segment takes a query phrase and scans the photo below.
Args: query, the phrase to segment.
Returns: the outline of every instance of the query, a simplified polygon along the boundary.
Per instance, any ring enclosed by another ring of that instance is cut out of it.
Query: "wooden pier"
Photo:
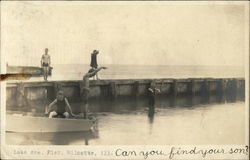
[[[14,74],[21,74],[19,73],[31,75],[32,77],[36,77],[43,76],[43,69],[41,67],[33,66],[7,66],[7,73]],[[48,75],[51,76],[53,67],[49,67],[49,71]]]
[[[224,78],[220,79],[212,78],[192,78],[188,79],[138,79],[110,80],[106,80],[90,81],[90,98],[104,98],[108,100],[114,100],[118,97],[128,96],[136,98],[142,96],[146,96],[148,92],[148,88],[153,80],[155,83],[155,87],[160,89],[162,95],[170,95],[174,97],[181,95],[187,95],[192,96],[199,95],[208,96],[212,94],[217,94],[221,95],[228,94],[239,94],[244,95],[245,91],[245,80],[242,78]],[[34,82],[12,83],[7,83],[6,92],[7,100],[7,104],[19,103],[21,99],[22,100],[32,101],[35,100],[46,100],[50,101],[55,98],[58,90],[63,90],[67,98],[72,102],[81,102],[80,94],[81,86],[82,81],[50,81],[48,82]]]

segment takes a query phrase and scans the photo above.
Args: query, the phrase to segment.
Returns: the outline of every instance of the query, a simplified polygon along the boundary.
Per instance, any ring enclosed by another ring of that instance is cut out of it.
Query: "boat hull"
[[[95,122],[95,120],[81,119],[69,119],[57,118],[37,117],[28,116],[16,115],[6,115],[6,131],[15,132],[68,132],[85,131],[89,131],[94,126]]]

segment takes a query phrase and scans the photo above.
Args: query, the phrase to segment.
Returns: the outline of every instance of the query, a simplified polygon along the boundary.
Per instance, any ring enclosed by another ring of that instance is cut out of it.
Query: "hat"
[[[97,50],[93,50],[94,55],[95,54],[99,53],[99,51]]]

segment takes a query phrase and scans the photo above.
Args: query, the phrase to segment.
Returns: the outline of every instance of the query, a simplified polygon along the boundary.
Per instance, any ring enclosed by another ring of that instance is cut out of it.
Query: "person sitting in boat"
[[[51,103],[50,103],[48,111],[49,115],[49,118],[52,118],[58,116],[65,118],[69,118],[70,115],[74,117],[75,116],[72,112],[71,106],[70,105],[67,99],[64,95],[63,91],[58,91],[57,96],[57,98]],[[52,112],[52,108],[55,104],[56,105],[56,109],[53,111]],[[68,110],[69,112],[66,111]]]
[[[89,78],[90,78],[96,75],[99,71],[103,69],[108,69],[105,67],[100,67],[96,69],[92,68],[83,76],[83,84],[82,82],[83,86],[81,88],[81,98],[83,102],[83,106],[81,108],[81,113],[85,120],[87,118],[88,102],[90,90],[89,87]]]

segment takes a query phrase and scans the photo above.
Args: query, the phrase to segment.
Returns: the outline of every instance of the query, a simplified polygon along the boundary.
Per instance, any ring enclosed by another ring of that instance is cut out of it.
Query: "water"
[[[146,98],[136,99],[122,98],[115,101],[104,100],[90,101],[90,109],[96,116],[98,120],[97,130],[87,132],[61,133],[6,133],[6,144],[41,145],[49,145],[53,144],[58,145],[121,145],[132,144],[136,145],[153,144],[238,144],[244,144],[245,132],[245,108],[244,97],[240,96],[226,96],[215,95],[208,97],[203,97],[199,96],[195,97],[181,97],[173,98],[165,96],[158,96],[156,99],[156,113],[149,118],[147,109],[148,103]],[[100,72],[98,76],[102,79],[131,79],[154,78],[181,78],[214,77],[212,78],[244,77],[244,67],[220,66],[153,66],[107,65],[108,69]],[[81,80],[84,73],[88,71],[89,65],[54,65],[53,73],[49,80]],[[40,112],[43,112],[45,104],[40,102],[33,102],[32,106],[36,106],[41,109]],[[75,113],[81,104],[77,103],[70,103]],[[30,78],[30,81],[43,81],[42,77]]]
[[[99,77],[102,79],[129,79],[166,78],[203,78],[207,77],[214,78],[233,78],[244,77],[244,66],[240,67],[241,66],[177,66],[179,65],[173,66],[163,65],[159,66],[139,65],[104,65],[109,68],[99,72]],[[81,80],[84,74],[88,71],[89,67],[88,65],[76,64],[71,64],[65,65],[62,64],[58,65],[53,65],[52,76],[48,80]],[[37,77],[29,79],[31,81],[43,81],[43,77]]]
[[[98,120],[98,124],[96,129],[88,132],[54,133],[11,133],[7,132],[6,137],[6,144],[12,144],[35,145],[119,145],[129,145],[166,144],[198,144],[202,145],[211,144],[243,144],[245,140],[245,108],[244,97],[238,96],[222,96],[215,95],[208,97],[200,97],[202,96],[193,97],[181,96],[176,98],[164,96],[158,96],[156,99],[156,113],[152,116],[148,116],[147,106],[148,102],[144,97],[136,100],[128,98],[122,98],[115,101],[109,101],[105,100],[93,101],[90,104],[90,109],[96,116]],[[80,104],[74,103],[73,106],[77,106]]]

